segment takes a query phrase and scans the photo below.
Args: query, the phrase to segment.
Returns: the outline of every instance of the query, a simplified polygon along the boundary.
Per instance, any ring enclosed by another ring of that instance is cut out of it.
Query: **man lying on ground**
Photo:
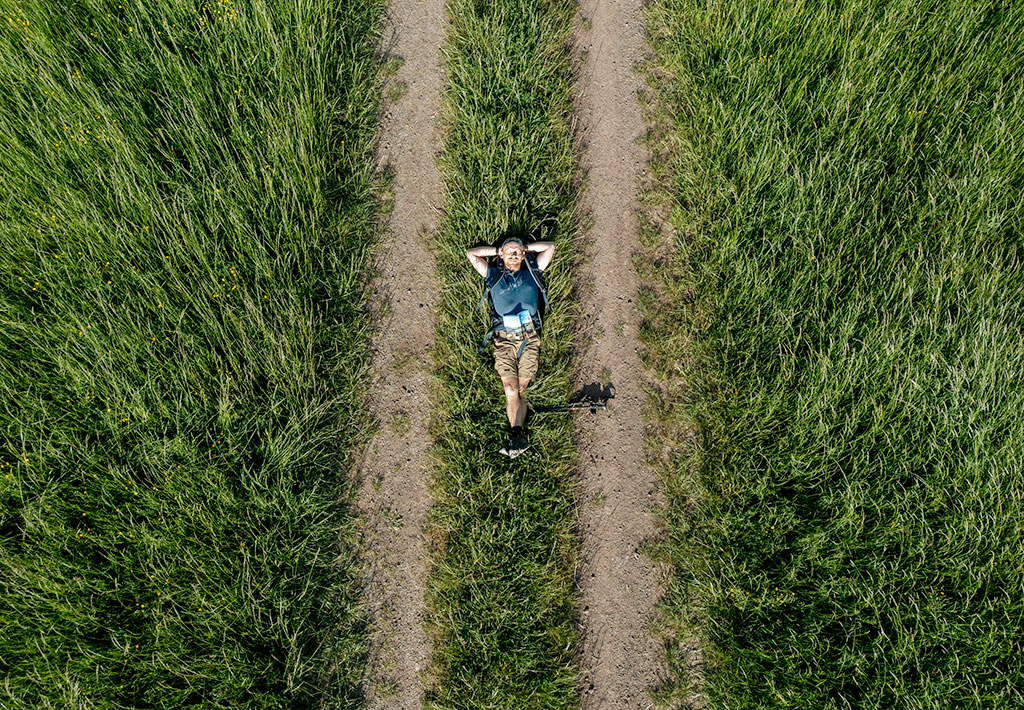
[[[539,304],[546,299],[541,272],[551,263],[555,246],[554,242],[537,242],[526,245],[519,237],[504,239],[500,247],[487,246],[475,247],[465,251],[469,261],[479,274],[484,277],[490,301],[495,367],[504,387],[507,415],[510,429],[508,442],[499,452],[514,458],[527,450],[528,445],[522,429],[528,407],[523,395],[539,366],[540,332]],[[499,265],[488,265],[487,257],[500,256]]]

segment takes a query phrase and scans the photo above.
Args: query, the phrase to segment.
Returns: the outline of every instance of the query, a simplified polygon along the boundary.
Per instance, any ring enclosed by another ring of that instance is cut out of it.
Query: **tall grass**
[[[656,368],[679,385],[676,397],[658,402],[667,421],[696,425],[700,437],[667,467],[669,539],[664,551],[677,570],[667,609],[679,634],[698,633],[708,662],[703,687],[713,708],[1009,708],[1024,705],[1024,566],[1022,562],[1024,353],[1021,347],[1024,81],[1018,38],[1024,33],[1024,6],[994,2],[700,2],[660,0],[649,9],[659,119],[667,130],[654,143],[677,237],[675,253],[650,272],[645,340]],[[685,694],[682,662],[674,658],[680,676],[675,699]]]
[[[577,705],[574,659],[576,636],[572,625],[574,552],[571,426],[565,415],[544,415],[526,421],[531,449],[513,461],[498,453],[507,436],[503,389],[494,371],[490,347],[479,356],[473,352],[489,326],[485,310],[474,311],[484,285],[463,254],[466,247],[493,242],[511,231],[556,241],[556,255],[545,275],[552,307],[545,320],[539,373],[527,396],[534,405],[565,399],[570,387],[569,327],[575,310],[569,297],[572,243],[575,233],[572,140],[566,121],[571,112],[568,55],[564,48],[572,11],[570,3],[457,1],[449,3],[450,31],[443,57],[449,82],[444,95],[445,139],[441,169],[448,197],[436,247],[441,296],[437,328],[436,359],[439,371],[438,408],[444,422],[437,433],[432,534],[436,542],[428,591],[437,681],[426,702],[433,708],[569,708]]]
[[[348,510],[350,451],[367,434],[359,410],[368,348],[360,285],[377,219],[370,164],[378,91],[374,42],[383,6],[379,0],[352,2],[75,2],[65,5],[0,1],[0,186],[0,500],[0,704],[6,708],[221,707],[353,707],[359,704],[365,640],[354,587],[353,520]]]

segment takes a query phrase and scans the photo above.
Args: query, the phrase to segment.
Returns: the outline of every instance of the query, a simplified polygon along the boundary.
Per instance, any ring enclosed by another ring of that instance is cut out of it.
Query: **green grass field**
[[[0,210],[0,677],[0,705],[6,708],[358,707],[366,641],[354,586],[353,519],[348,511],[350,454],[368,433],[361,411],[368,336],[361,285],[378,219],[370,162],[380,86],[375,44],[382,2],[77,2],[57,9],[39,1],[0,2]]]
[[[367,634],[357,587],[350,467],[371,426],[364,412],[369,330],[362,292],[382,209],[372,167],[382,67],[376,48],[385,2],[76,2],[63,7],[0,0],[0,486],[0,706],[14,710],[81,708],[361,708]],[[656,0],[646,9],[654,59],[654,205],[666,208],[677,239],[667,250],[653,227],[644,232],[644,359],[665,386],[651,400],[665,459],[666,538],[657,553],[675,569],[663,607],[671,635],[699,638],[707,664],[696,686],[712,708],[1015,708],[1024,706],[1024,494],[1022,218],[1024,214],[1024,6],[994,2],[857,3]],[[496,452],[505,436],[504,400],[489,351],[474,353],[488,320],[475,306],[483,287],[463,250],[514,233],[556,241],[540,374],[530,391],[533,405],[556,404],[569,395],[578,228],[568,33],[576,6],[564,2],[451,0],[445,54],[443,176],[447,195],[438,242],[437,417],[428,599],[434,654],[428,708],[566,710],[577,706],[573,449],[569,415],[546,413],[527,422],[532,449],[513,461]],[[658,695],[665,706],[682,706],[692,688],[676,645],[667,644],[674,677]]]
[[[445,142],[441,170],[448,196],[437,246],[441,298],[437,330],[436,360],[439,370],[438,412],[442,423],[436,437],[435,504],[431,524],[435,547],[428,592],[438,683],[426,702],[432,708],[505,708],[549,710],[577,707],[573,613],[573,570],[577,547],[573,532],[572,472],[575,455],[567,414],[537,415],[526,423],[532,449],[512,461],[498,452],[507,435],[503,390],[494,370],[490,347],[480,355],[473,354],[489,325],[485,310],[474,311],[484,285],[463,254],[469,246],[492,243],[511,230],[556,242],[556,255],[545,275],[552,307],[544,323],[540,371],[528,398],[535,405],[564,400],[569,393],[569,330],[575,310],[569,288],[575,235],[573,150],[567,122],[571,111],[568,57],[564,47],[572,12],[571,4],[539,2],[476,2],[457,0],[448,5],[451,22],[443,59],[449,82],[444,95]]]
[[[656,405],[667,431],[696,427],[699,437],[666,467],[668,539],[662,551],[677,570],[665,607],[676,634],[704,639],[708,708],[1016,708],[1024,705],[1024,564],[1021,557],[1024,505],[1021,349],[1024,86],[1019,40],[1024,33],[1024,6],[1002,3],[702,2],[659,0],[647,10],[658,81],[655,114],[662,127],[653,137],[663,192],[678,237],[673,255],[647,265],[645,340],[655,372],[677,383]],[[681,658],[672,657],[678,680],[662,696],[678,703],[687,691]]]

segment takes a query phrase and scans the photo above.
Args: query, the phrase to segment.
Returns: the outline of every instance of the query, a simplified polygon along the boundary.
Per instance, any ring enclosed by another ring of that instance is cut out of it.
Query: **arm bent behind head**
[[[550,263],[553,257],[555,247],[555,243],[550,241],[542,241],[531,243],[527,248],[527,252],[537,253],[537,265],[540,270],[544,270]]]
[[[482,276],[486,277],[488,265],[487,264],[486,257],[496,256],[498,251],[496,247],[490,246],[473,247],[466,251],[466,255],[475,270]]]

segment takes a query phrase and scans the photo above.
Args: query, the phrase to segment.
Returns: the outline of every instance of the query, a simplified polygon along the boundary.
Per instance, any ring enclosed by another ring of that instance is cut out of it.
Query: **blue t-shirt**
[[[535,324],[537,320],[537,314],[541,298],[538,283],[541,277],[535,254],[529,252],[526,256],[533,273],[524,262],[516,272],[508,271],[503,264],[493,266],[489,265],[485,279],[488,284],[494,284],[490,291],[492,307],[492,316],[496,326],[499,319],[505,329],[514,329],[528,323],[527,318]]]

